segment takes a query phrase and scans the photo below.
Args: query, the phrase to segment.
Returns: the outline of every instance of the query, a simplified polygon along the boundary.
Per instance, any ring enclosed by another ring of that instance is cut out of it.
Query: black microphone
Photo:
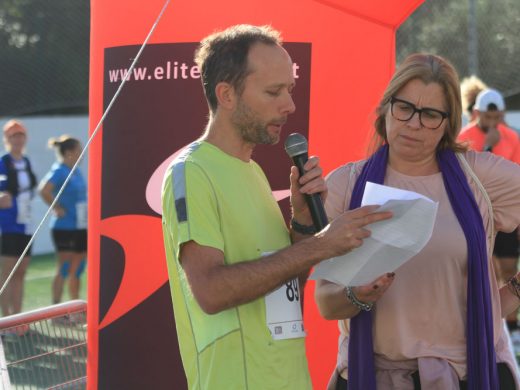
[[[306,138],[302,135],[298,133],[292,133],[287,138],[285,142],[285,149],[290,158],[293,160],[294,164],[298,169],[301,177],[305,173],[304,166],[308,159],[308,144]],[[314,227],[319,231],[323,229],[328,224],[328,220],[320,194],[316,193],[311,195],[305,194],[305,198],[313,221]]]

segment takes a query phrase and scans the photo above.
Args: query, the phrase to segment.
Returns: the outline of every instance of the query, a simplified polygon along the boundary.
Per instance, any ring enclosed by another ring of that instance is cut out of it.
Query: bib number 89
[[[285,283],[286,289],[286,293],[287,299],[291,302],[295,301],[293,300],[299,301],[299,297],[298,282],[296,278],[292,280]]]

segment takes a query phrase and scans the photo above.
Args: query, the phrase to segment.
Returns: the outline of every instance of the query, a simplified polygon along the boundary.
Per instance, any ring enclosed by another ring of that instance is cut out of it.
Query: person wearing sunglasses
[[[383,275],[369,284],[361,286],[344,286],[325,280],[317,280],[315,298],[322,317],[331,320],[339,320],[340,332],[338,360],[328,389],[459,389],[518,389],[514,358],[508,346],[502,319],[520,306],[520,275],[516,275],[507,285],[499,288],[493,273],[491,250],[496,227],[511,232],[520,222],[520,169],[518,165],[489,153],[470,151],[456,140],[461,127],[462,106],[458,76],[452,65],[441,57],[428,54],[413,54],[405,59],[396,71],[384,92],[376,111],[373,151],[366,160],[348,163],[331,172],[327,177],[328,195],[325,205],[329,219],[333,220],[345,212],[360,205],[365,185],[369,181],[419,193],[439,203],[431,239],[422,250],[394,272]]]

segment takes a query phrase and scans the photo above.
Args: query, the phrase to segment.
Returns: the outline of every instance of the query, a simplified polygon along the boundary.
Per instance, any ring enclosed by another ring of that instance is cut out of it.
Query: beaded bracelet
[[[516,275],[509,279],[509,280],[507,284],[508,287],[513,294],[520,300],[520,282],[517,280]]]
[[[308,225],[303,225],[299,223],[293,218],[291,218],[290,224],[293,230],[298,233],[305,235],[312,235],[316,233],[317,233],[317,229],[312,225],[306,226]]]
[[[359,301],[357,297],[355,295],[351,286],[347,286],[345,292],[346,290],[346,295],[347,297],[351,302],[353,304],[358,308],[361,310],[365,311],[369,311],[373,308],[374,304],[375,303],[366,303]]]

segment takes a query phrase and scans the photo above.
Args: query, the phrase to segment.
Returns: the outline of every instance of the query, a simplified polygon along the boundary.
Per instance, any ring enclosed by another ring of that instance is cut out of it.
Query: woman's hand
[[[53,210],[56,217],[60,218],[64,217],[66,213],[63,207],[59,205],[55,205]]]
[[[373,304],[377,302],[390,286],[393,282],[395,278],[395,273],[391,272],[393,273],[388,273],[378,278],[371,283],[367,284],[368,285],[353,287],[352,290],[358,301],[368,304]]]
[[[10,193],[8,192],[0,192],[0,209],[9,208],[13,207],[12,206],[12,197]]]
[[[340,320],[354,317],[359,313],[360,309],[347,298],[345,286],[321,279],[316,280],[315,299],[320,313],[322,317],[328,320]],[[395,273],[389,273],[378,278],[371,283],[363,286],[352,287],[352,291],[359,302],[366,304],[373,304],[377,302],[394,281]]]

